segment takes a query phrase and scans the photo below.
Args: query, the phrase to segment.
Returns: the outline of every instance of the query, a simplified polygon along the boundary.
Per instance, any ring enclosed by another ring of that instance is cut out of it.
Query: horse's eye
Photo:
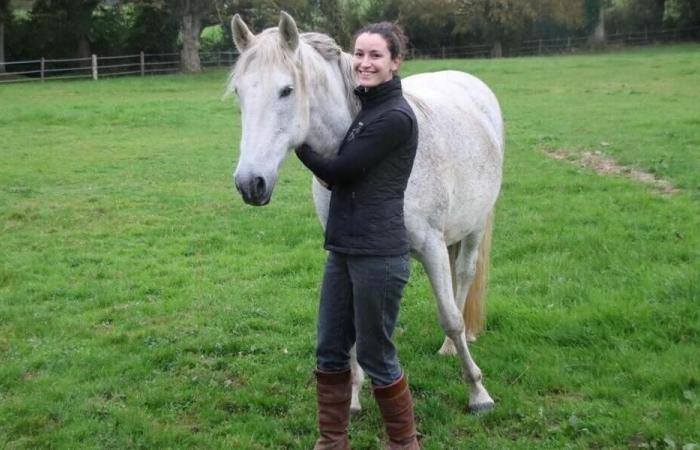
[[[293,89],[293,87],[289,86],[285,87],[280,91],[280,98],[283,98],[288,96],[292,93]]]

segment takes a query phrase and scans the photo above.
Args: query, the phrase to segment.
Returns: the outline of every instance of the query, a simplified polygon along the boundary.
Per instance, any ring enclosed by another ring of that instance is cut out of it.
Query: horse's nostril
[[[260,177],[256,177],[254,181],[254,190],[256,193],[260,195],[264,194],[265,190],[265,182],[264,178]]]

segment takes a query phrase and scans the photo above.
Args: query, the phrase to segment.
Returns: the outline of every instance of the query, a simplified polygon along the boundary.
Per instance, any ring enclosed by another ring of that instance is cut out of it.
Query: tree
[[[200,44],[200,36],[207,20],[211,21],[211,16],[214,14],[215,8],[214,2],[207,0],[175,0],[175,10],[179,19],[180,31],[182,42],[182,48],[180,52],[181,58],[181,69],[186,72],[197,72],[201,71],[201,63],[199,54]]]
[[[239,14],[245,23],[249,25],[251,30],[258,32],[264,29],[278,26],[280,10],[285,11],[293,17],[300,31],[318,31],[335,32],[340,23],[331,24],[320,15],[320,8],[329,8],[329,3],[335,3],[335,0],[315,0],[311,2],[307,0],[236,0],[231,2],[224,1],[220,10],[229,20],[235,14]],[[331,29],[326,29],[326,25],[332,25]],[[225,23],[227,28],[229,24]]]
[[[455,45],[456,38],[463,35],[460,31],[455,32],[455,19],[454,14],[455,2],[451,0],[408,0],[400,3],[398,17],[406,33],[409,37],[411,46],[424,49]]]
[[[177,42],[179,27],[177,18],[164,8],[144,3],[138,3],[134,5],[133,16],[126,46],[129,52],[137,53],[141,51],[148,53],[172,53],[177,51]]]
[[[5,29],[5,23],[9,20],[10,14],[10,0],[0,0],[0,73],[5,73],[5,45],[4,41]]]
[[[664,13],[663,18],[664,24],[680,28],[685,27],[696,27],[700,26],[700,3],[696,0],[666,0],[664,7]]]
[[[606,30],[605,21],[606,11],[611,5],[611,0],[585,0],[585,8],[587,28],[590,32],[590,36],[589,39],[592,44],[603,44],[606,39]]]
[[[583,5],[582,0],[455,0],[457,4],[458,19],[455,30],[462,31],[472,31],[477,33],[491,45],[493,57],[498,57],[502,55],[503,44],[509,44],[513,45],[519,42],[527,30],[531,28],[534,21],[546,19],[555,23],[574,24],[583,22]]]
[[[665,6],[666,0],[615,0],[611,6],[606,11],[606,28],[615,32],[619,32],[636,31],[644,29],[658,29],[662,27]]]
[[[321,26],[321,29],[327,33],[333,35],[336,41],[342,46],[348,43],[350,39],[348,32],[345,26],[345,22],[343,16],[343,11],[341,7],[340,0],[318,0],[321,17],[324,22]]]
[[[41,53],[51,56],[77,56],[81,58],[89,58],[91,54],[90,44],[93,12],[100,3],[100,0],[36,0],[31,12],[32,20],[41,39]]]
[[[212,0],[125,0],[143,7],[148,7],[169,13],[177,19],[182,46],[180,52],[180,61],[181,69],[185,72],[201,72],[201,62],[199,54],[201,32],[205,26],[216,23],[216,2]]]

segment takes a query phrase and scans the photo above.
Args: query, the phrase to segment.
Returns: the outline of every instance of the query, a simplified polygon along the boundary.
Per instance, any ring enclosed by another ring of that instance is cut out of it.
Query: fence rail
[[[47,79],[68,79],[91,78],[95,80],[105,77],[128,75],[162,74],[180,71],[179,53],[156,54],[140,52],[139,54],[108,56],[98,56],[93,54],[91,58],[47,59],[43,58],[25,61],[9,61],[0,64],[0,83],[43,81]],[[626,46],[643,46],[661,43],[700,40],[700,27],[669,30],[648,30],[626,33],[610,34],[606,36],[605,47]],[[521,56],[572,53],[588,51],[593,47],[588,38],[579,36],[549,39],[527,40],[522,42],[518,48],[505,51],[503,56]],[[409,58],[487,58],[493,56],[491,45],[480,45],[411,49],[409,53]],[[200,52],[201,66],[206,67],[232,66],[237,57],[237,52],[228,51]]]
[[[138,54],[110,56],[101,56],[93,55],[89,58],[49,59],[44,58],[26,61],[10,61],[3,63],[5,72],[0,74],[0,83],[42,81],[49,79],[66,79],[89,78],[96,80],[103,77],[140,74],[140,75],[170,73],[180,70],[179,53],[151,54],[142,52]],[[215,52],[211,53],[202,52],[200,56],[203,67],[227,65],[233,64],[237,55],[235,52]]]
[[[610,48],[622,46],[645,46],[663,43],[690,41],[700,41],[700,27],[668,30],[647,30],[625,33],[613,33],[607,35],[605,43],[601,45],[591,44],[589,36],[576,36],[548,39],[525,40],[516,48],[504,49],[503,56],[525,56],[555,54],[585,52],[597,47]],[[445,47],[414,49],[409,50],[409,56],[413,58],[486,58],[494,56],[491,46],[482,44],[457,47]]]

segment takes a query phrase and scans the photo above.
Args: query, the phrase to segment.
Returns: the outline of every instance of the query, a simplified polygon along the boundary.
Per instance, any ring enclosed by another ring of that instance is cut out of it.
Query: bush
[[[230,51],[232,47],[222,24],[218,24],[209,26],[203,29],[200,38],[200,50],[203,52]]]

